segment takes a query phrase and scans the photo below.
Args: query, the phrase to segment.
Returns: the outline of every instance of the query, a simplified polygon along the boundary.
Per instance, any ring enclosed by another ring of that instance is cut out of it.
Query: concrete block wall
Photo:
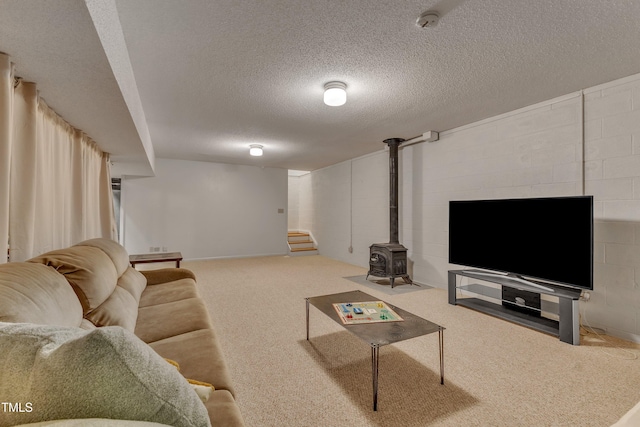
[[[406,146],[400,150],[400,240],[409,250],[410,272],[415,281],[442,288],[446,287],[447,270],[456,267],[448,264],[448,200],[593,195],[595,201],[594,288],[591,301],[581,303],[582,317],[592,326],[605,329],[610,334],[640,342],[640,74],[441,133],[440,141]],[[368,247],[371,243],[388,241],[388,154],[382,150],[377,153],[312,172],[300,184],[300,225],[313,231],[320,243],[321,254],[364,267],[368,266]],[[352,239],[353,253],[345,251]]]
[[[582,305],[583,320],[592,325],[602,327],[612,334],[640,342],[640,75],[584,90],[585,109],[585,192],[594,195],[595,202],[594,285],[591,301]]]
[[[448,264],[448,204],[450,200],[488,199],[580,195],[582,190],[582,103],[580,93],[565,97],[441,133],[440,141],[409,146],[402,150],[403,167],[402,180],[404,195],[402,207],[404,244],[409,248],[409,257],[413,260],[414,279],[420,282],[441,287],[446,285],[448,270],[456,267]],[[477,242],[478,250],[482,250],[482,242]]]

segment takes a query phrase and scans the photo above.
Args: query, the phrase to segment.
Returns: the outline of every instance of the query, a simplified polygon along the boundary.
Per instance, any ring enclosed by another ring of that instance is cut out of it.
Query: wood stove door
[[[380,277],[387,277],[386,257],[382,253],[373,252],[370,256],[370,269],[369,274]]]

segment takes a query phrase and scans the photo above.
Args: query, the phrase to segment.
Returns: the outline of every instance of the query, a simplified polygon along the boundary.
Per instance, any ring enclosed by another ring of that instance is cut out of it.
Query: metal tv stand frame
[[[474,270],[448,270],[448,303],[454,305],[460,305],[556,336],[562,341],[574,345],[579,345],[580,340],[579,327],[579,300],[582,290],[547,284],[542,285],[531,281],[515,280],[509,276]],[[457,287],[457,276],[461,276],[498,284],[498,285],[536,293],[543,295],[550,295],[558,298],[558,303],[544,301],[543,311],[555,312],[559,317],[558,321],[543,317],[539,317],[506,308],[502,304],[501,290],[480,284],[471,284]],[[496,304],[485,299],[469,297],[461,298],[456,297],[458,289],[494,300],[498,300]]]

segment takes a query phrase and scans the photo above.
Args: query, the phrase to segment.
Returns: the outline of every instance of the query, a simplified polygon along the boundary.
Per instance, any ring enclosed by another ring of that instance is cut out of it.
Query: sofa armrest
[[[164,269],[148,270],[141,270],[140,272],[146,277],[147,281],[147,285],[151,285],[160,284],[187,278],[193,279],[195,282],[196,280],[194,273],[187,269],[181,268],[162,268]]]

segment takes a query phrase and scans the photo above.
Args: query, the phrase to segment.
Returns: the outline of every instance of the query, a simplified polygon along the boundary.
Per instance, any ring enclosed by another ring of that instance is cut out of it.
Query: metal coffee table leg
[[[378,385],[378,378],[379,356],[379,349],[380,349],[379,345],[371,345],[372,370],[373,390],[373,410],[377,412]]]
[[[310,304],[308,298],[305,298],[306,302],[306,339],[308,342],[309,338],[309,308]]]
[[[444,382],[444,356],[443,352],[444,348],[443,337],[443,328],[440,328],[438,334],[439,332],[439,351],[440,365],[441,383],[443,386]]]

